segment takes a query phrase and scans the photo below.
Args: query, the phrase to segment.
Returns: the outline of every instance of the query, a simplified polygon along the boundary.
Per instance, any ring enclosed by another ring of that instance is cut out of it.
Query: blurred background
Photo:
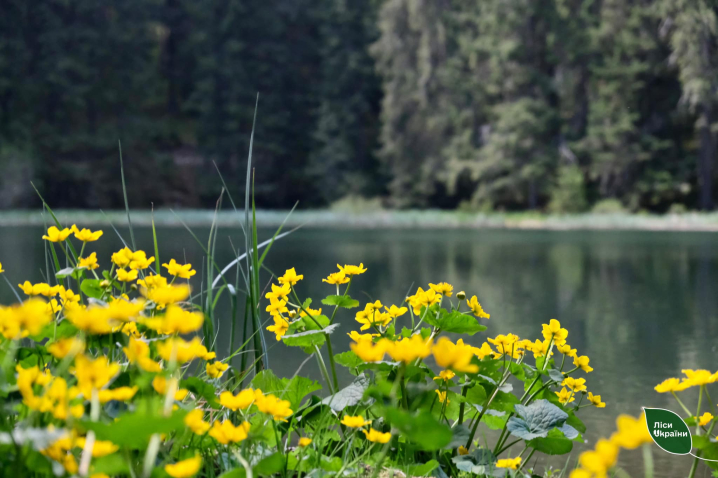
[[[570,330],[569,343],[592,358],[588,389],[603,396],[607,409],[586,411],[588,446],[613,432],[618,413],[639,414],[641,405],[679,410],[670,396],[655,394],[654,385],[686,368],[715,368],[718,298],[712,287],[718,277],[718,255],[713,232],[546,231],[450,229],[439,212],[468,218],[502,213],[638,213],[618,228],[634,228],[644,213],[670,213],[657,228],[673,229],[679,213],[713,210],[718,104],[718,6],[706,0],[109,0],[0,0],[0,259],[10,284],[43,280],[43,217],[33,183],[66,224],[102,226],[106,235],[93,247],[103,268],[126,235],[124,210],[118,144],[121,140],[130,209],[177,209],[204,244],[222,185],[215,164],[241,208],[255,101],[259,98],[253,160],[256,167],[255,193],[260,227],[279,223],[298,200],[301,224],[319,209],[370,212],[353,230],[341,230],[351,222],[349,215],[335,214],[333,228],[306,227],[277,242],[268,257],[268,268],[278,274],[293,266],[306,277],[301,293],[318,299],[331,291],[319,281],[340,264],[364,263],[370,270],[356,288],[356,298],[399,304],[409,289],[445,280],[477,297],[491,314],[488,334],[514,332],[523,337],[537,337],[542,323],[556,317]],[[202,270],[203,250],[169,211],[159,211],[157,233],[164,262],[172,257]],[[229,210],[221,217],[216,252],[223,264],[235,257],[234,244],[244,244],[238,220]],[[279,344],[270,350],[270,362],[280,375],[291,376],[304,356]],[[656,452],[659,476],[680,476],[689,469],[691,459]],[[153,250],[149,216],[133,216],[140,249]],[[640,453],[624,453],[620,463],[635,476],[643,474]],[[718,228],[718,214],[698,214],[687,229]],[[582,229],[600,227],[600,216],[591,214],[582,223],[558,223],[557,228]],[[348,315],[337,340],[342,351],[355,324]],[[0,304],[15,301],[11,288],[0,286]],[[302,372],[320,378],[311,363]],[[274,232],[262,227],[260,242]],[[416,224],[437,229],[411,229]]]
[[[536,209],[555,212],[580,212],[589,210],[671,212],[712,208],[718,83],[716,8],[711,2],[676,0],[271,0],[261,1],[235,0],[3,0],[0,18],[0,208],[36,208],[40,203],[30,185],[31,179],[55,208],[122,208],[118,175],[118,140],[122,140],[131,207],[214,207],[219,189],[214,161],[228,182],[241,192],[256,94],[259,106],[255,151],[257,202],[261,208],[325,207],[342,200],[368,202],[369,207],[462,209],[483,211]]]

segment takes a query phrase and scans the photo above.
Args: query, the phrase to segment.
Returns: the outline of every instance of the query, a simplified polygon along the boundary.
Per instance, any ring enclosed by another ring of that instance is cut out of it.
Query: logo
[[[673,454],[682,455],[691,454],[692,444],[692,437],[688,426],[680,416],[669,410],[654,408],[648,408],[644,407],[646,423],[650,434],[655,444],[665,451]]]

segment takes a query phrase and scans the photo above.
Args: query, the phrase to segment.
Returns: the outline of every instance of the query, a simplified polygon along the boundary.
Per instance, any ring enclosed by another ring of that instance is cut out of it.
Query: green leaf
[[[284,469],[285,462],[285,458],[282,454],[277,452],[264,458],[257,463],[254,467],[253,471],[259,475],[271,475],[278,473]]]
[[[320,330],[311,330],[291,335],[285,335],[282,339],[286,346],[310,347],[323,345],[326,339],[325,334],[331,334],[340,324],[332,324]]]
[[[58,279],[63,279],[69,276],[75,279],[79,278],[81,276],[82,272],[85,268],[79,268],[68,267],[56,272],[55,277]]]
[[[182,410],[178,410],[168,417],[143,413],[137,413],[126,415],[113,423],[106,423],[83,421],[81,426],[86,429],[95,431],[97,439],[111,441],[117,445],[134,449],[140,449],[147,446],[151,435],[157,433],[169,433],[184,428],[183,420],[186,412]]]
[[[362,373],[348,386],[336,393],[322,400],[322,404],[327,405],[338,413],[348,407],[356,405],[362,401],[364,393],[369,385],[369,378]]]
[[[99,299],[103,296],[103,290],[99,285],[101,281],[97,279],[85,279],[81,282],[80,287],[81,291],[88,297]]]
[[[563,455],[572,451],[573,442],[570,440],[564,437],[562,433],[556,429],[549,431],[546,437],[534,438],[528,442],[528,446],[548,455]]]
[[[358,357],[352,350],[334,355],[334,359],[336,363],[345,367],[352,369],[357,367],[364,362]]]
[[[687,425],[679,415],[669,410],[644,407],[645,415],[645,419],[651,436],[654,442],[662,449],[670,453],[681,455],[690,453],[692,445],[691,433]]]
[[[513,435],[528,441],[540,437],[546,437],[550,429],[563,426],[568,416],[568,414],[556,406],[545,400],[538,400],[527,406],[516,404],[514,407],[515,411],[520,418],[514,417],[510,418],[507,424],[508,431]],[[568,429],[573,429],[569,425]]]
[[[438,450],[447,446],[452,440],[453,434],[450,428],[444,424],[439,422],[427,411],[423,410],[416,414],[405,411],[397,408],[392,407],[385,410],[385,419],[394,426],[404,437],[418,445],[421,449],[429,451]]]
[[[280,379],[270,370],[264,370],[255,376],[251,383],[254,388],[258,388],[267,393],[271,393],[281,399],[290,401],[292,410],[297,410],[305,396],[312,392],[322,388],[320,384],[307,378],[296,376],[291,379],[284,378]]]
[[[359,301],[356,300],[347,295],[330,295],[321,301],[323,305],[331,305],[349,309],[354,308],[359,306]]]
[[[126,460],[118,453],[106,456],[92,459],[91,473],[104,473],[111,476],[129,473],[129,469]]]
[[[180,381],[180,388],[184,388],[206,399],[211,406],[215,408],[220,408],[220,406],[216,399],[215,388],[210,384],[196,377],[190,377]]]
[[[428,476],[439,466],[439,462],[435,460],[431,460],[424,464],[419,464],[411,465],[406,468],[406,476],[417,477]]]
[[[474,474],[483,475],[490,473],[493,468],[493,464],[496,460],[496,456],[489,450],[485,448],[477,448],[467,455],[459,455],[452,458],[452,460],[457,466],[459,470]]]
[[[324,315],[313,315],[314,320],[307,316],[302,317],[302,318],[290,326],[290,330],[302,330],[302,328],[308,330],[320,330],[330,325],[330,319]],[[317,322],[320,326],[321,324],[321,329],[317,326]]]
[[[575,414],[573,410],[569,411],[569,417],[565,423],[576,429],[581,433],[585,433],[586,429],[585,425]]]
[[[433,326],[438,327],[445,332],[473,335],[476,333],[487,329],[487,327],[480,324],[476,318],[457,311],[447,312],[442,309],[442,312],[438,318],[427,314],[426,322]]]

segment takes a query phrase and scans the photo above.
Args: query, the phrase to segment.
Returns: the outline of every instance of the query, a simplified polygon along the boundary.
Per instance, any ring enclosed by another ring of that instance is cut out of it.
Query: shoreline
[[[259,226],[276,228],[286,219],[285,227],[368,229],[513,229],[562,231],[597,230],[718,232],[718,212],[657,215],[611,214],[600,214],[554,215],[526,212],[508,213],[475,213],[435,210],[379,211],[353,213],[348,211],[310,210],[294,211],[287,219],[288,210],[257,210],[257,221]],[[120,227],[127,226],[126,211],[56,210],[56,214],[61,223],[80,223],[84,226],[113,225]],[[215,218],[214,210],[178,210],[174,212],[167,209],[154,211],[155,226],[165,227],[184,227],[181,221],[190,226],[210,226]],[[11,211],[0,211],[0,227],[27,226],[41,226],[52,221],[49,215],[44,218],[41,210],[15,210]],[[216,214],[217,224],[224,227],[240,227],[244,219],[243,211],[237,212],[224,210]],[[145,227],[152,225],[152,213],[145,210],[130,210],[132,226]]]

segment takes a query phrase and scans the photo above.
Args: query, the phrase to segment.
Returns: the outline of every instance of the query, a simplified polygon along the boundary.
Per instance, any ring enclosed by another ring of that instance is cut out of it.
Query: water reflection
[[[491,314],[487,334],[514,332],[522,337],[537,338],[542,324],[555,317],[570,330],[569,343],[590,358],[595,371],[588,376],[589,390],[601,394],[608,407],[603,410],[586,409],[584,416],[590,430],[586,438],[590,442],[611,433],[618,413],[639,414],[641,405],[677,409],[670,396],[656,394],[652,388],[666,377],[679,375],[682,368],[715,368],[717,295],[713,291],[718,269],[718,254],[712,244],[714,235],[701,233],[489,231],[372,231],[302,230],[276,244],[267,259],[267,269],[279,273],[292,266],[305,275],[299,294],[318,299],[333,292],[333,287],[319,281],[336,268],[336,263],[363,263],[369,270],[352,287],[352,295],[361,300],[380,299],[385,303],[400,303],[408,292],[431,281],[447,281],[470,294],[475,294]],[[5,228],[0,231],[0,258],[13,284],[25,279],[42,280],[45,261],[40,228]],[[165,263],[169,258],[186,259],[199,267],[203,262],[201,248],[184,229],[160,229],[160,255]],[[279,345],[272,347],[270,361],[280,375],[292,375],[305,356],[300,352]],[[688,469],[690,460],[656,451],[657,476],[681,476]],[[218,263],[225,264],[234,257],[228,236],[234,244],[243,244],[240,230],[220,230]],[[94,247],[103,266],[108,263],[110,253],[123,245],[118,238],[109,232]],[[335,334],[336,350],[347,350],[349,340],[345,333],[356,326],[351,316],[343,316],[344,329]],[[227,348],[229,332],[228,311],[218,313],[220,350]],[[626,453],[620,458],[635,477],[640,463],[640,453]],[[151,250],[151,231],[140,229],[136,234],[139,246]],[[302,371],[320,381],[314,362],[308,362]],[[13,297],[4,285],[0,289],[0,299],[7,304]],[[199,238],[206,242],[208,231],[200,231]],[[276,345],[273,335],[268,333],[267,342]],[[478,342],[486,338],[483,334],[474,338]],[[204,273],[197,273],[197,286]]]

